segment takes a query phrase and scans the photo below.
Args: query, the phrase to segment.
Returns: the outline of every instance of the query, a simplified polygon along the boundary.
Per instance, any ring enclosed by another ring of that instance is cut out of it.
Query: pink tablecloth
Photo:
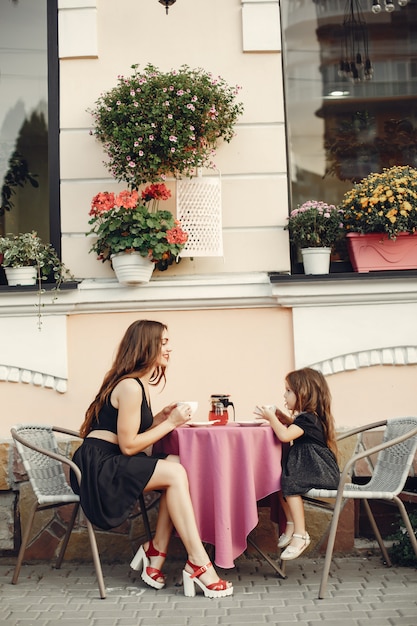
[[[178,428],[155,445],[155,451],[178,454],[181,462],[186,469],[189,477],[190,492],[202,541],[215,545],[215,563],[222,568],[234,568],[234,560],[247,548],[247,536],[258,523],[257,501],[280,489],[281,469],[281,445],[269,426],[241,426],[232,423],[226,426],[192,427],[186,426]]]

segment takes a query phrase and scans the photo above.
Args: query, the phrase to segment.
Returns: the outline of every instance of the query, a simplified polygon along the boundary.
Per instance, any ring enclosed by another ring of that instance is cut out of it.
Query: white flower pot
[[[141,255],[137,252],[127,253],[121,252],[111,256],[112,265],[118,280],[121,284],[130,285],[136,285],[149,282],[155,266],[153,262],[148,258]]]
[[[35,285],[37,277],[37,268],[33,266],[23,266],[21,267],[4,267],[5,272],[8,284],[10,286]]]
[[[329,273],[331,248],[303,248],[301,250],[305,274],[312,274],[316,275],[327,274]]]

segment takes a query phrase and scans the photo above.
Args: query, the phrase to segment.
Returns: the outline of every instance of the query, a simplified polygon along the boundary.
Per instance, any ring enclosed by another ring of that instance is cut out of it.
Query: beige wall
[[[235,405],[237,419],[251,419],[253,406],[258,403],[276,403],[283,407],[284,378],[286,373],[294,367],[293,357],[292,317],[290,309],[255,309],[243,309],[132,313],[92,315],[76,315],[68,317],[68,392],[61,394],[51,389],[40,388],[30,384],[5,382],[0,383],[2,403],[2,418],[0,426],[0,438],[8,438],[10,427],[18,422],[52,423],[77,429],[82,421],[85,410],[97,391],[104,374],[110,366],[116,346],[128,325],[137,318],[156,319],[168,324],[173,350],[165,390],[154,389],[151,397],[155,412],[173,400],[198,400],[199,408],[196,418],[206,420],[210,393],[230,393]],[[415,415],[417,411],[414,389],[417,376],[417,365],[405,366],[376,366],[335,374],[327,377],[332,392],[335,418],[340,428],[402,415]]]
[[[6,382],[0,383],[3,411],[0,429],[0,437],[8,437],[10,426],[17,422],[52,423],[78,428],[88,405],[96,393],[105,373],[109,368],[118,342],[129,324],[136,319],[143,318],[160,320],[168,325],[173,350],[165,390],[154,389],[152,396],[154,412],[174,400],[199,400],[198,418],[207,419],[210,393],[229,393],[235,404],[237,418],[251,419],[253,406],[258,402],[272,403],[282,389],[282,380],[288,367],[292,367],[292,346],[291,315],[288,310],[266,309],[255,309],[166,312],[127,313],[95,315],[75,315],[68,318],[68,391],[64,394],[27,384]],[[271,368],[271,358],[275,362]]]
[[[99,0],[93,14],[97,38],[97,58],[63,58],[60,63],[61,143],[61,195],[63,250],[64,260],[78,278],[112,277],[113,273],[108,263],[103,265],[88,251],[92,243],[84,236],[88,229],[88,213],[92,197],[100,191],[124,187],[113,182],[103,164],[104,154],[99,144],[89,134],[92,120],[86,109],[91,108],[102,91],[115,86],[119,74],[131,74],[131,65],[137,63],[142,67],[150,63],[166,71],[186,64],[219,74],[230,84],[242,86],[239,98],[244,104],[245,110],[236,128],[236,135],[232,142],[219,147],[215,161],[222,175],[222,187],[224,258],[183,259],[182,263],[167,270],[170,276],[220,272],[289,270],[288,234],[282,230],[288,213],[285,134],[280,52],[275,51],[243,51],[242,0],[179,0],[166,16],[162,6],[156,1],[118,0]],[[252,16],[246,19],[245,33],[249,30],[259,39],[265,10],[275,12],[278,33],[278,3],[264,2],[252,7],[261,20],[257,27]],[[76,51],[77,32],[70,24],[60,32],[62,40]],[[175,181],[169,181],[174,196],[170,208],[175,207]],[[85,23],[85,9],[73,20]],[[86,55],[82,40],[77,47]]]

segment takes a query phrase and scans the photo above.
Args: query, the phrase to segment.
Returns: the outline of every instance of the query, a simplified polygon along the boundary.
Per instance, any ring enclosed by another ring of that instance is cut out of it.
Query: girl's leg
[[[286,519],[287,525],[285,532],[286,535],[291,535],[294,530],[294,522],[292,514],[289,506],[281,491],[278,493],[280,506],[282,507]]]
[[[290,515],[290,519],[294,522],[293,533],[298,534],[305,535],[305,524],[304,505],[301,496],[298,495],[294,496],[286,496],[287,504]],[[298,540],[294,539],[294,543]]]
[[[305,525],[304,506],[302,498],[298,495],[287,496],[287,502],[294,524],[294,532],[291,541],[285,551],[281,555],[281,559],[286,560],[290,560],[296,558],[307,548],[310,543],[310,539],[308,534],[305,529]]]
[[[285,531],[279,535],[278,544],[278,548],[283,548],[287,546],[290,542],[294,531],[294,524],[291,512],[289,507],[281,491],[278,494],[280,507],[281,507],[285,517],[286,521]]]
[[[161,522],[159,540],[168,544],[172,526],[169,531],[169,538],[165,516],[168,515],[183,543],[188,554],[188,559],[197,566],[205,566],[210,560],[200,538],[190,497],[187,473],[182,465],[165,460],[159,460],[145,490],[154,490],[163,489],[166,493],[164,504],[162,511],[163,518]],[[199,578],[206,586],[216,582],[220,579],[212,566]],[[164,532],[164,539],[160,536]],[[192,571],[187,565],[186,569]]]

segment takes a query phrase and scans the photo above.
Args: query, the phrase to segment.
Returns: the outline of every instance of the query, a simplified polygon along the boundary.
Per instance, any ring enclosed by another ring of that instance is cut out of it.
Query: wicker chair
[[[326,591],[327,583],[332,557],[341,508],[344,500],[349,498],[362,500],[372,528],[386,563],[390,568],[391,562],[368,501],[372,499],[389,501],[397,505],[400,512],[417,558],[417,541],[404,504],[398,496],[403,491],[417,448],[417,417],[402,417],[377,422],[351,430],[343,434],[339,439],[366,432],[376,428],[385,427],[382,443],[366,450],[362,450],[353,455],[342,471],[338,490],[312,489],[305,494],[306,501],[310,502],[322,498],[335,498],[324,564],[318,598],[323,598]],[[370,481],[364,485],[349,483],[351,471],[358,460],[369,457],[378,454]]]
[[[25,424],[15,426],[10,430],[36,498],[27,521],[27,526],[24,532],[12,580],[13,585],[17,583],[35,515],[37,511],[73,504],[74,506],[57,559],[55,567],[59,569],[63,560],[80,504],[79,496],[74,493],[69,485],[64,472],[64,464],[72,468],[77,477],[79,484],[81,480],[81,473],[77,465],[71,460],[60,453],[55,432],[75,437],[79,437],[77,432],[59,427],[44,425]],[[100,559],[93,527],[89,520],[85,517],[90,544],[101,598],[106,598],[106,592]],[[143,496],[140,496],[139,503],[148,540],[152,537],[147,513],[147,509]]]

